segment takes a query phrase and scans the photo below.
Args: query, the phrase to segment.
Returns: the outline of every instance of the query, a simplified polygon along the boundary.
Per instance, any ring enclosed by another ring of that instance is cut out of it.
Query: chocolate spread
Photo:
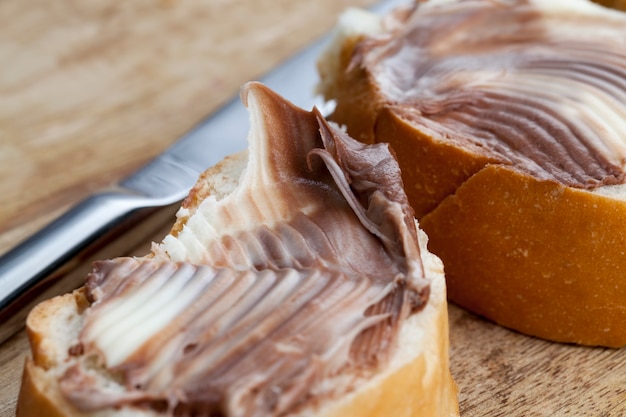
[[[457,2],[428,2],[419,6],[411,13],[396,15],[401,21],[391,25],[394,29],[381,37],[369,39],[361,44],[351,66],[364,68],[385,97],[386,105],[424,131],[451,141],[460,141],[462,146],[515,166],[542,179],[555,180],[569,186],[589,189],[608,184],[623,183],[626,152],[626,15],[582,2],[527,0],[501,1],[477,0]]]
[[[294,107],[261,85],[251,84],[243,94],[253,116],[248,165],[234,191],[220,199],[208,196],[175,235],[170,235],[157,247],[153,258],[122,258],[98,263],[85,286],[92,305],[86,312],[75,360],[60,381],[63,394],[82,411],[124,405],[148,407],[175,415],[237,416],[279,416],[317,400],[350,391],[359,380],[384,366],[394,345],[399,325],[407,316],[421,310],[428,296],[428,282],[424,277],[413,214],[404,193],[397,164],[386,145],[362,145],[326,122],[316,109],[310,113]]]

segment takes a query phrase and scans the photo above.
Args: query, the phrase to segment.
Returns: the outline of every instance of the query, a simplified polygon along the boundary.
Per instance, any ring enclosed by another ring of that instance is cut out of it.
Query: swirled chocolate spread
[[[424,132],[455,142],[507,164],[513,165],[539,178],[557,181],[569,186],[590,189],[603,185],[623,183],[626,152],[626,14],[606,9],[584,1],[501,0],[471,0],[467,1],[432,1],[421,4],[409,13],[395,15],[391,30],[362,42],[350,66],[367,71],[389,107]]]
[[[75,362],[59,381],[63,394],[81,411],[128,404],[181,416],[279,416],[324,397],[343,394],[386,363],[401,323],[409,314],[417,314],[427,300],[429,288],[421,263],[415,222],[402,187],[399,167],[386,145],[362,145],[325,121],[319,112],[299,110],[260,84],[249,84],[242,92],[250,111],[252,123],[247,164],[242,173],[224,168],[201,179],[179,212],[181,223],[154,250],[152,258],[121,258],[98,263],[85,286],[91,305],[84,314],[84,325],[73,351]]]

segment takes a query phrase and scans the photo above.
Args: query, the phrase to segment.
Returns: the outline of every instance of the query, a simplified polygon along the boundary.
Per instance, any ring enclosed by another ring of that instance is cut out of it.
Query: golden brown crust
[[[594,2],[602,5],[606,7],[613,8],[619,10],[626,11],[626,0],[594,0]]]
[[[69,408],[69,404],[63,399],[48,375],[45,372],[43,368],[36,366],[30,358],[25,361],[24,369],[17,406],[16,417],[55,417],[80,416],[77,410]]]
[[[525,333],[556,341],[616,347],[626,345],[626,310],[626,288],[622,285],[626,266],[624,259],[624,243],[626,239],[626,202],[544,181],[540,181],[504,166],[490,165],[471,178],[432,212],[422,219],[421,224],[430,237],[430,248],[445,261],[450,300],[477,313]]]

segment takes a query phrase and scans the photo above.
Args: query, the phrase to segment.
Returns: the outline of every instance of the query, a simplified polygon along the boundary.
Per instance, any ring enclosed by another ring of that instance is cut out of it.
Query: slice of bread
[[[388,142],[396,152],[409,199],[430,241],[429,248],[445,262],[449,299],[463,307],[520,332],[556,341],[617,347],[626,345],[626,226],[626,195],[624,167],[626,159],[626,14],[582,0],[432,1],[395,11],[380,21],[360,18],[364,12],[351,12],[340,20],[336,41],[320,59],[320,91],[337,105],[331,119],[346,126],[349,134],[366,143]]]
[[[33,356],[26,361],[18,406],[18,416],[346,416],[458,416],[456,388],[448,366],[448,329],[445,281],[441,261],[426,249],[427,236],[417,227],[403,191],[398,166],[386,146],[363,146],[326,122],[318,112],[298,109],[257,82],[244,86],[241,96],[251,112],[250,151],[229,157],[204,173],[181,207],[171,233],[144,258],[121,258],[97,263],[84,288],[40,304],[31,313],[26,324]]]

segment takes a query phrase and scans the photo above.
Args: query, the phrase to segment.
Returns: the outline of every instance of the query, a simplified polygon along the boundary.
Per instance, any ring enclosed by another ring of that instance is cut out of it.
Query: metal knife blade
[[[81,285],[90,267],[88,261],[119,256],[147,239],[155,231],[172,222],[172,216],[181,201],[196,181],[199,174],[228,155],[244,149],[247,145],[248,121],[247,112],[237,96],[190,131],[162,154],[111,189],[93,195],[11,250],[0,258],[0,344],[21,329],[27,314],[33,306],[42,300],[69,291]],[[329,40],[328,34],[276,68],[259,80],[305,110],[324,103],[313,93],[318,80],[316,60]],[[370,9],[382,14],[399,5],[404,4],[407,0],[384,0]],[[132,227],[134,233],[124,233]]]

